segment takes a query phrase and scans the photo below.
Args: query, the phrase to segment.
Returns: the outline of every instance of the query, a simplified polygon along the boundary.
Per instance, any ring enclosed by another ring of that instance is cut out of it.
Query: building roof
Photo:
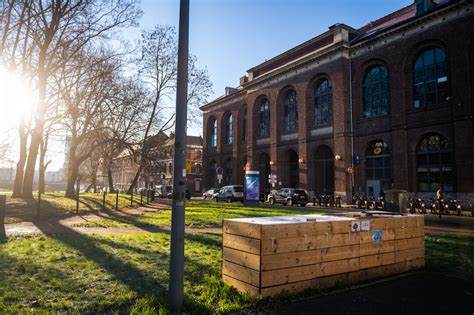
[[[248,70],[248,83],[243,84],[244,86],[249,83],[255,78],[291,63],[305,56],[320,50],[323,51],[333,46],[338,42],[332,39],[338,37],[336,33],[341,29],[346,30],[349,34],[349,40],[350,44],[363,41],[389,29],[417,18],[417,13],[416,4],[414,3],[409,5],[356,29],[342,23],[338,23],[330,27],[329,30],[264,62],[253,67]],[[221,96],[202,106],[200,110],[205,110],[210,106],[232,99],[241,93],[235,93]],[[458,1],[452,0],[431,0],[434,9],[429,12],[439,9]]]

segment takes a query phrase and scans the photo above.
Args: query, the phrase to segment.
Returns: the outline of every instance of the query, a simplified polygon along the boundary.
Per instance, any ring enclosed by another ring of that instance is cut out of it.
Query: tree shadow
[[[133,246],[112,241],[97,238],[91,235],[86,235],[79,233],[68,227],[62,225],[58,222],[55,222],[55,230],[66,232],[50,235],[51,238],[79,252],[87,259],[94,262],[114,279],[127,286],[138,294],[138,297],[158,296],[163,297],[167,295],[167,289],[165,285],[157,281],[151,274],[140,269],[135,265],[102,248],[99,244],[105,244],[113,248],[120,248],[126,250],[132,250],[144,255],[157,255],[158,251],[138,249]],[[187,270],[191,271],[188,277],[194,279],[192,273],[206,271],[209,267],[197,260],[187,257]],[[193,241],[212,246],[220,246],[220,242],[205,236],[200,236],[187,234],[186,238]],[[198,313],[211,313],[212,309],[200,304],[196,305],[195,301],[191,301],[189,295],[187,298],[187,304],[192,305]],[[169,271],[169,252],[164,249],[159,257],[163,259],[156,268],[165,268]],[[34,222],[39,230],[46,232],[48,228],[42,225],[42,222]]]

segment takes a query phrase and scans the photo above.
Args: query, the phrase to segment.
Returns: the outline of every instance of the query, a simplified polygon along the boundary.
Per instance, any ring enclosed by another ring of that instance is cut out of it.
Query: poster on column
[[[247,174],[250,172],[247,172],[246,177],[245,183],[246,187],[246,200],[257,201],[259,200],[259,177],[258,173],[256,174]]]

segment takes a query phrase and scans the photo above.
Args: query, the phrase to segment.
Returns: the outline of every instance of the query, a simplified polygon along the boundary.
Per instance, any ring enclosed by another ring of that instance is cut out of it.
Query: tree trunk
[[[45,67],[46,52],[41,50],[38,69],[39,73],[38,85],[39,101],[39,106],[36,113],[35,122],[35,126],[32,133],[30,146],[23,180],[23,186],[22,197],[29,199],[33,199],[33,184],[37,159],[38,155],[39,147],[43,139],[44,125],[44,118],[47,108],[46,96],[47,82],[47,77]]]
[[[137,185],[140,175],[143,169],[143,166],[140,164],[138,169],[132,182],[127,192],[127,194],[131,194],[133,190],[134,190]]]
[[[25,121],[21,121],[19,128],[19,134],[20,146],[19,159],[17,163],[16,170],[14,185],[13,191],[12,198],[17,198],[22,196],[23,180],[24,175],[25,165],[27,154],[26,150],[27,142],[28,135],[25,131]]]
[[[76,183],[79,171],[79,165],[77,162],[74,158],[70,158],[69,161],[68,169],[67,186],[65,196],[67,198],[74,198],[76,197],[76,193],[75,184]]]
[[[76,194],[75,184],[78,176],[79,170],[79,166],[80,164],[76,158],[76,137],[74,133],[72,133],[68,156],[67,182],[65,197],[70,198],[75,198]]]
[[[48,164],[49,166],[50,161],[49,160],[46,164],[45,161],[46,155],[49,137],[48,134],[45,139],[42,142],[40,146],[40,153],[39,170],[38,187],[38,191],[43,194],[45,193],[45,174]]]
[[[110,160],[107,167],[108,182],[109,186],[109,192],[111,193],[115,193],[115,189],[113,181],[112,171],[111,167],[112,165],[112,161]]]

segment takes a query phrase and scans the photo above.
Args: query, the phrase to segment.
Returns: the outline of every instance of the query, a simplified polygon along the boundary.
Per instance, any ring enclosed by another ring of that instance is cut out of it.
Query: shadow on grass
[[[131,250],[143,255],[157,255],[161,253],[151,250],[137,248],[133,246],[82,234],[62,225],[58,222],[53,223],[49,222],[49,226],[43,226],[41,222],[35,222],[35,224],[42,232],[47,233],[49,228],[53,228],[58,231],[62,231],[66,235],[60,234],[55,234],[48,236],[54,239],[70,248],[78,251],[87,259],[94,262],[114,279],[129,287],[132,290],[136,292],[139,298],[143,298],[158,297],[157,301],[166,301],[167,290],[164,284],[159,282],[149,273],[136,267],[132,262],[127,261],[104,249],[99,245],[104,244],[113,248],[120,248],[126,250]],[[199,261],[186,257],[187,263],[188,278],[196,279],[197,274],[203,273],[204,274],[209,267]],[[221,246],[220,242],[209,237],[192,235],[187,234],[187,239],[211,246]],[[193,312],[200,313],[211,313],[212,309],[200,304],[197,304],[188,297],[186,297],[186,305],[192,305]],[[163,259],[157,268],[165,268],[169,271],[169,254],[167,250],[164,250],[159,257]],[[164,233],[169,234],[169,230]]]

